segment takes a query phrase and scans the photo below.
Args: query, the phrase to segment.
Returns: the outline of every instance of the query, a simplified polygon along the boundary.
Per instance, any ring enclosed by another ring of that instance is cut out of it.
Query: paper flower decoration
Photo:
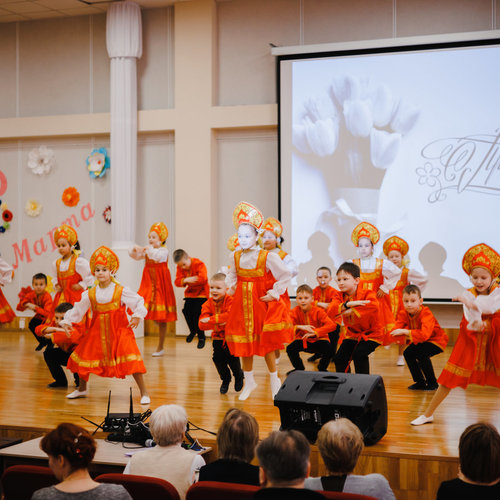
[[[64,191],[62,195],[62,200],[65,205],[71,207],[75,206],[79,203],[80,197],[80,195],[78,191],[75,187],[69,187],[64,190]]]
[[[24,209],[26,214],[31,217],[37,217],[41,212],[43,207],[42,206],[37,200],[31,199],[26,202],[25,207]]]
[[[50,149],[45,146],[41,146],[38,148],[36,148],[31,151],[28,156],[28,166],[34,174],[39,175],[44,175],[49,173],[52,168],[55,164],[55,155],[54,151]]]
[[[1,215],[3,222],[3,223],[0,227],[0,233],[4,233],[10,226],[10,220],[11,222],[13,218],[13,214],[9,209],[8,211],[8,207],[7,203],[3,202],[0,199],[0,205]]]
[[[88,157],[86,161],[89,174],[91,178],[99,178],[105,176],[106,170],[110,168],[110,161],[107,152],[106,148],[100,148],[98,149],[94,149]]]
[[[102,214],[104,219],[106,223],[111,224],[111,206],[109,205],[107,206],[106,206]]]

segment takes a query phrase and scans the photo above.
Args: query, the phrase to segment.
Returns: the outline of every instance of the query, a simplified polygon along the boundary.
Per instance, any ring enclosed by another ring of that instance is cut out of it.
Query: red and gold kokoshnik
[[[255,229],[260,230],[262,226],[263,222],[263,216],[259,209],[252,205],[247,202],[241,201],[235,208],[233,212],[233,224],[237,230],[241,224],[247,224],[252,225]]]
[[[486,269],[491,273],[493,277],[497,277],[500,273],[500,255],[490,247],[484,243],[480,243],[467,250],[463,258],[462,265],[465,272],[470,275],[472,269],[479,267]]]
[[[390,251],[396,251],[400,252],[403,258],[408,252],[409,248],[408,243],[403,239],[397,236],[392,236],[385,241],[383,245],[383,252],[387,257]]]
[[[262,228],[264,231],[268,231],[272,232],[278,239],[282,234],[283,230],[282,225],[279,220],[273,217],[268,217],[264,222]]]
[[[158,235],[162,243],[166,241],[168,237],[168,230],[166,226],[163,222],[159,222],[154,224],[153,224],[150,229],[149,234],[152,232],[156,232]]]
[[[78,236],[76,231],[69,225],[64,224],[59,226],[54,233],[54,240],[57,244],[58,239],[66,239],[71,246],[75,245],[78,240]]]
[[[374,245],[379,241],[380,235],[378,229],[373,225],[367,222],[360,222],[354,229],[351,235],[351,239],[355,246],[358,246],[359,239],[364,237],[369,239]]]
[[[100,265],[108,267],[112,274],[116,273],[119,267],[119,261],[118,257],[112,250],[105,246],[102,246],[95,250],[90,259],[90,269],[92,273],[95,273],[95,266]]]

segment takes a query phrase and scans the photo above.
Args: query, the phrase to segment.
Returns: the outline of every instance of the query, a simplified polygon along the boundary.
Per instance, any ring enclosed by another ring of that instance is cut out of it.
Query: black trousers
[[[45,346],[49,346],[49,347],[53,345],[50,339],[46,339],[45,337],[40,337],[35,334],[35,331],[36,327],[37,327],[45,322],[45,320],[41,318],[35,316],[33,317],[32,317],[28,325],[29,330],[31,331],[37,341],[41,344]]]
[[[198,322],[199,324],[199,318],[201,314],[201,310],[203,303],[208,299],[204,298],[185,298],[184,306],[182,310],[184,316],[189,329],[191,335],[198,335],[198,339],[205,338],[205,333],[199,329]]]
[[[299,353],[304,352],[319,354],[321,355],[318,365],[318,371],[327,371],[328,366],[332,358],[332,346],[328,340],[317,340],[313,342],[308,342],[306,348],[304,348],[303,341],[298,339],[288,345],[286,349],[287,354],[294,368],[298,370],[304,370],[305,368]]]
[[[231,381],[231,371],[236,379],[243,377],[243,372],[241,366],[240,359],[232,355],[224,341],[219,339],[212,340],[213,352],[212,359],[222,381],[228,383]]]
[[[405,349],[404,356],[408,367],[414,381],[418,383],[424,383],[428,385],[436,385],[437,383],[432,363],[430,359],[433,356],[444,351],[438,346],[430,342],[422,342],[424,343],[411,344]]]
[[[345,372],[349,365],[351,360],[354,362],[355,372],[359,374],[369,374],[369,360],[368,356],[380,345],[372,340],[362,340],[344,339],[337,352],[335,358],[336,372]]]
[[[65,384],[67,385],[67,379],[62,366],[66,366],[70,355],[71,354],[59,348],[53,348],[49,349],[46,349],[43,354],[44,355],[44,359],[51,374],[55,382],[62,385]],[[78,378],[78,374],[74,374],[75,383],[78,384],[79,380]]]

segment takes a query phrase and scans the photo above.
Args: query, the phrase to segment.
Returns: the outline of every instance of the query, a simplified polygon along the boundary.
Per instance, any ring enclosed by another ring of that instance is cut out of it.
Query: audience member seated
[[[259,485],[259,467],[251,464],[259,437],[259,427],[255,418],[247,412],[236,408],[228,410],[217,432],[218,460],[206,465],[200,469],[199,481],[213,481],[237,483],[242,484]]]
[[[277,500],[292,500],[297,499],[312,500],[325,499],[322,495],[314,491],[304,489],[304,481],[310,471],[310,446],[304,435],[297,431],[274,431],[256,447],[256,452],[260,465],[260,483],[262,487],[252,498],[262,500],[268,499]]]
[[[459,439],[459,469],[458,478],[441,483],[437,495],[437,500],[461,500],[465,499],[496,500],[500,499],[500,436],[497,430],[493,425],[485,423],[477,423],[466,428]]]
[[[313,490],[326,491],[335,491],[348,493],[361,494],[374,497],[380,500],[394,500],[395,496],[386,478],[380,474],[356,475],[352,474],[364,446],[362,434],[356,425],[346,418],[326,422],[318,433],[317,445],[329,475],[321,477],[305,479],[305,487]]]
[[[63,423],[43,437],[40,444],[41,449],[49,456],[49,465],[57,479],[61,482],[53,486],[36,491],[32,496],[32,500],[66,500],[70,499],[79,500],[131,500],[130,496],[123,486],[112,484],[101,484],[92,480],[88,471],[88,467],[94,457],[96,449],[96,444],[89,432],[79,426],[69,423]]]
[[[177,490],[181,499],[185,499],[186,492],[194,480],[196,470],[205,465],[204,459],[194,451],[184,449],[181,445],[183,441],[187,427],[188,419],[185,409],[178,405],[172,404],[161,406],[154,410],[149,420],[150,431],[157,446],[134,454],[125,468],[124,473],[129,474],[158,477],[171,483]]]

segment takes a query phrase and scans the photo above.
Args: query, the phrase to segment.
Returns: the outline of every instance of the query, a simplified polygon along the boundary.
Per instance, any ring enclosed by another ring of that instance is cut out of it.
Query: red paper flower
[[[4,221],[9,222],[13,219],[13,215],[11,211],[9,210],[4,210],[2,213],[2,217]]]
[[[75,187],[69,187],[64,190],[62,197],[62,200],[65,205],[71,207],[75,206],[79,203],[80,199],[80,195],[78,191]]]

